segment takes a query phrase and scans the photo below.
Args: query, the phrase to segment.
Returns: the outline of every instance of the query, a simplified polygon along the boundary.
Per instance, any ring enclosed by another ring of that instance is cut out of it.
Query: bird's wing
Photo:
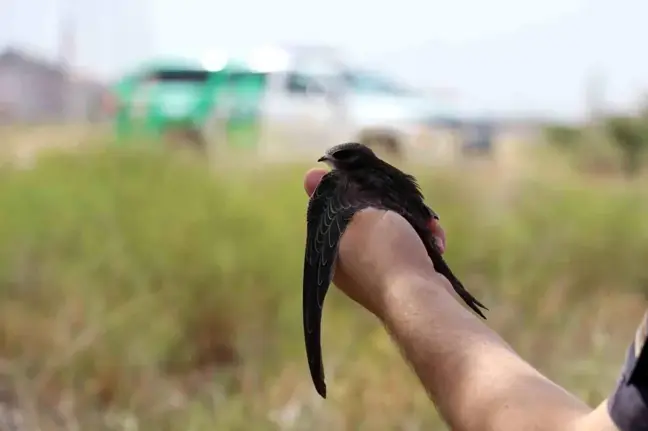
[[[307,216],[307,235],[303,279],[303,320],[305,343],[311,377],[318,392],[322,397],[326,396],[321,346],[321,323],[323,303],[333,276],[340,238],[354,214],[357,210],[361,209],[360,205],[354,205],[345,198],[344,187],[339,187],[342,179],[336,175],[326,174],[319,184],[309,202]]]

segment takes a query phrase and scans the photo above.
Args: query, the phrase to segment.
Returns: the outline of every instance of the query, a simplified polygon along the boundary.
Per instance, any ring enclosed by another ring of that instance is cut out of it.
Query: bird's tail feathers
[[[472,310],[477,314],[484,319],[486,319],[486,317],[482,311],[482,309],[488,311],[488,308],[486,307],[471,294],[467,291],[463,285],[453,273],[440,254],[435,253],[432,257],[433,263],[436,271],[446,277],[455,291],[459,296],[468,306]]]

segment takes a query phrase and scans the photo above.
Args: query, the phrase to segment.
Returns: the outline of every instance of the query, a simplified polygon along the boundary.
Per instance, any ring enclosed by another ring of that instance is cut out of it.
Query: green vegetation
[[[558,124],[550,125],[544,129],[545,140],[562,151],[564,155],[568,155],[579,169],[596,173],[620,171],[629,179],[635,178],[640,174],[648,156],[648,100],[638,113],[632,114],[608,116],[594,125],[590,124],[581,127],[572,125]]]
[[[622,156],[624,173],[629,177],[633,177],[640,173],[643,162],[642,157],[646,149],[648,149],[648,118],[638,117],[639,118],[627,117],[612,117],[607,120],[606,125],[607,130],[616,145],[620,151]]]
[[[564,149],[574,145],[582,139],[582,131],[579,127],[570,125],[560,124],[555,124],[545,128],[544,133],[547,140],[557,146]]]
[[[306,199],[302,189],[303,166],[257,166],[208,172],[199,162],[155,153],[96,152],[47,156],[33,170],[0,171],[0,380],[15,383],[21,405],[33,409],[43,421],[50,416],[56,401],[66,401],[56,408],[68,423],[75,417],[83,430],[125,429],[136,420],[139,430],[349,430],[444,429],[429,401],[376,320],[333,289],[324,318],[324,349],[330,396],[320,401],[312,387],[303,352],[301,326],[301,279]],[[645,306],[643,298],[648,291],[648,191],[644,184],[585,180],[572,174],[558,178],[550,172],[514,179],[458,170],[427,171],[419,176],[430,203],[440,214],[449,236],[448,260],[474,293],[490,307],[489,322],[528,360],[591,404],[599,403],[614,384],[626,348]]]

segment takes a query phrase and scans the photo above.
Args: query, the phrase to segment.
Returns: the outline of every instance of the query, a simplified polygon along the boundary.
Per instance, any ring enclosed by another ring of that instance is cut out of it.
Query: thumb
[[[318,168],[313,168],[306,173],[304,180],[304,188],[306,192],[309,196],[312,195],[317,186],[323,177],[327,172],[326,170]]]

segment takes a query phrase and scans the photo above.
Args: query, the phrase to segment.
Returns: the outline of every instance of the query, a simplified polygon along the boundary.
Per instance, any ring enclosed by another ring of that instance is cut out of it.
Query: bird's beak
[[[323,162],[327,165],[332,169],[334,169],[335,168],[334,159],[326,154],[318,159],[318,162]]]

